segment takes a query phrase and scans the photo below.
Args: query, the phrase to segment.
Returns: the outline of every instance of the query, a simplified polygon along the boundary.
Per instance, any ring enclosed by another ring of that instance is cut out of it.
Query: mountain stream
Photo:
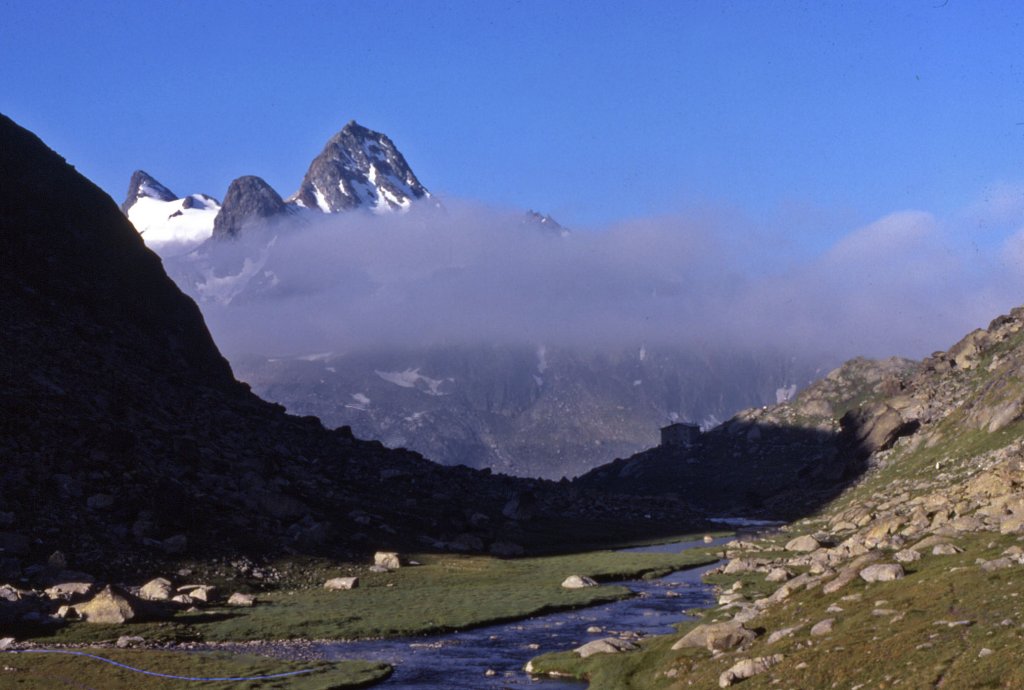
[[[509,688],[542,685],[557,690],[588,687],[586,683],[557,679],[535,680],[522,670],[530,659],[544,653],[569,650],[593,640],[629,632],[647,636],[674,632],[673,624],[685,619],[685,610],[707,607],[714,603],[712,588],[701,581],[701,575],[714,565],[675,572],[660,579],[620,582],[638,595],[615,603],[555,613],[504,624],[499,624],[448,634],[410,638],[325,644],[315,650],[321,658],[378,660],[394,665],[395,671],[390,679],[376,686],[388,690],[411,690],[415,689],[478,690],[485,688]],[[677,552],[705,544],[700,540],[626,549],[626,551]],[[715,539],[715,544],[721,544],[734,537]],[[587,628],[600,628],[601,632],[590,633]]]

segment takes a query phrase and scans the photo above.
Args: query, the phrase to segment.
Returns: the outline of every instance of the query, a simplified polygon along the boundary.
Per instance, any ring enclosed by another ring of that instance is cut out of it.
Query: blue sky
[[[179,194],[205,192],[221,198],[232,177],[260,174],[285,196],[295,191],[308,164],[327,138],[351,118],[391,135],[426,185],[438,194],[507,207],[537,208],[579,229],[706,207],[729,210],[749,223],[791,227],[797,248],[823,247],[843,233],[896,210],[919,209],[947,218],[997,195],[1013,197],[1024,175],[1024,12],[1017,3],[916,0],[892,2],[286,2],[142,3],[0,0],[0,110],[34,131],[120,202],[132,170],[142,167]],[[1018,215],[1008,213],[1006,227],[1021,225]]]

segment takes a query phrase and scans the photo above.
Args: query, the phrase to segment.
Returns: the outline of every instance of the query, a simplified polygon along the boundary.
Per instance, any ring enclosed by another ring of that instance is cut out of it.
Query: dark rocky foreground
[[[144,562],[307,552],[351,559],[382,547],[487,551],[507,555],[551,545],[566,537],[599,539],[654,530],[681,532],[699,520],[677,500],[640,503],[548,482],[519,480],[464,468],[442,468],[415,454],[356,439],[347,429],[326,430],[316,418],[288,416],[280,406],[262,401],[236,380],[212,341],[195,304],[180,293],[113,201],[30,133],[4,117],[0,121],[0,375],[0,572],[6,580],[24,575],[58,549],[69,566],[109,576],[133,572]]]

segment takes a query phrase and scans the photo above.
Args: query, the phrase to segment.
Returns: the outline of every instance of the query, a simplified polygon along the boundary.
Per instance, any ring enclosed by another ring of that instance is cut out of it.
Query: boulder
[[[810,630],[810,634],[813,636],[822,636],[830,634],[833,631],[835,619],[833,618],[827,618],[814,625]]]
[[[917,561],[921,559],[921,554],[919,551],[912,549],[905,549],[894,553],[894,559],[901,563],[909,563]]]
[[[582,658],[586,658],[595,654],[608,653],[616,653],[633,650],[637,648],[635,644],[627,640],[623,640],[618,638],[610,637],[591,641],[573,650],[577,654]]]
[[[812,535],[803,535],[790,540],[785,546],[785,550],[799,552],[811,552],[820,548],[821,544]]]
[[[324,584],[325,589],[333,591],[350,590],[358,587],[359,583],[358,577],[338,577],[327,580]]]
[[[228,598],[227,603],[228,606],[239,607],[252,607],[256,604],[256,599],[254,595],[236,592]]]
[[[797,625],[773,631],[768,637],[767,640],[767,644],[772,644],[782,639],[791,637],[804,626],[800,625]]]
[[[153,601],[166,601],[170,599],[172,595],[172,584],[169,580],[159,577],[151,580],[142,586],[139,591],[140,598]]]
[[[181,585],[177,591],[181,594],[187,595],[195,601],[200,601],[206,603],[213,601],[217,587],[211,585],[195,584]]]
[[[835,578],[823,585],[823,592],[826,594],[832,594],[852,582],[867,565],[880,558],[880,554],[873,551],[857,557],[851,563],[840,570]]]
[[[374,565],[392,570],[397,569],[401,567],[401,560],[398,553],[394,552],[389,552],[379,551],[374,554]]]
[[[932,549],[932,555],[954,555],[963,551],[954,545],[949,543],[941,543],[935,545]]]
[[[755,572],[765,568],[768,561],[764,559],[742,558],[734,558],[727,563],[723,570],[723,574],[740,574],[748,572]]]
[[[599,584],[593,579],[587,576],[573,575],[569,575],[561,584],[562,587],[568,589],[578,589],[597,586]]]
[[[1015,534],[1024,531],[1024,515],[1015,514],[1009,516],[1003,517],[1000,522],[999,530],[1001,534]]]
[[[92,582],[62,582],[54,585],[46,589],[45,594],[51,599],[60,599],[69,600],[76,597],[86,596],[92,592],[94,585]]]
[[[80,617],[89,623],[110,624],[123,624],[135,618],[137,614],[136,605],[128,595],[115,590],[108,585],[89,601],[78,605],[75,608]]]
[[[986,572],[991,572],[1012,567],[1015,561],[1008,557],[1001,557],[996,559],[985,561],[981,561],[979,564],[981,569]]]
[[[759,674],[780,663],[785,658],[782,654],[746,659],[739,661],[719,676],[719,687],[724,688],[729,687],[739,681],[747,679]]]
[[[875,564],[867,567],[859,572],[859,577],[869,583],[890,581],[903,578],[905,573],[901,564]]]
[[[145,642],[144,638],[137,636],[129,636],[125,635],[118,638],[115,644],[116,647],[121,649],[126,648],[135,647],[144,644]]]
[[[780,583],[785,582],[792,577],[792,574],[784,568],[778,567],[770,570],[766,576],[766,581],[773,583]]]
[[[741,623],[734,621],[699,625],[685,635],[672,646],[673,650],[688,648],[705,648],[713,652],[730,650],[745,646],[752,642],[757,636],[756,632],[746,629]]]

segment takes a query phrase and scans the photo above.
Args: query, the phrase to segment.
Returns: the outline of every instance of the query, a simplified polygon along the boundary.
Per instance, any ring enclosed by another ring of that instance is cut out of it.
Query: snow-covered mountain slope
[[[364,207],[377,213],[407,210],[414,200],[431,197],[429,193],[416,177],[402,155],[388,137],[351,121],[327,142],[323,150],[312,162],[299,189],[289,200],[299,206],[331,213]]]
[[[194,194],[180,198],[144,171],[139,170],[133,173],[122,209],[148,246],[153,249],[160,249],[178,244],[183,248],[194,246],[208,239],[212,235],[215,219],[221,207],[216,199],[204,194]]]
[[[152,248],[175,243],[186,245],[198,244],[210,237],[213,231],[214,221],[221,207],[216,199],[202,194],[195,194],[184,198],[166,201],[150,198],[139,199],[129,210],[127,216],[142,236],[147,245]]]

